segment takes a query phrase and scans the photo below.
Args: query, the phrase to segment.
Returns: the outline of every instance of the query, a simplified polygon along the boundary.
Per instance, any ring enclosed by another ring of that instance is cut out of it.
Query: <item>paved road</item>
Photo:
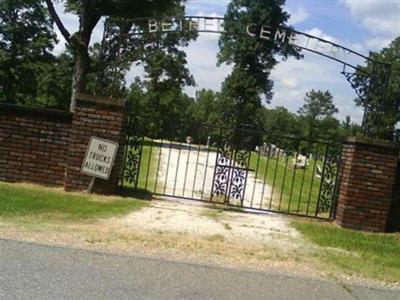
[[[58,299],[62,298],[75,299],[188,299],[336,299],[344,300],[351,299],[400,299],[400,292],[377,290],[354,286],[345,288],[335,283],[278,275],[188,264],[131,256],[114,255],[95,252],[6,240],[0,240],[0,299]]]

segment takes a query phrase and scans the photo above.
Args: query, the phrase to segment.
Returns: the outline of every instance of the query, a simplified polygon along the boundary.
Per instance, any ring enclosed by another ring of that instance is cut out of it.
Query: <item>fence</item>
[[[127,192],[136,190],[148,192],[154,195],[224,204],[235,207],[254,210],[271,211],[318,218],[334,218],[338,167],[340,152],[340,145],[319,141],[313,141],[281,136],[262,138],[259,133],[253,135],[257,139],[250,139],[250,145],[235,147],[225,138],[216,138],[210,135],[207,140],[179,142],[163,139],[155,139],[139,135],[132,126],[133,119],[126,141],[126,147],[123,175],[120,182],[123,191]]]

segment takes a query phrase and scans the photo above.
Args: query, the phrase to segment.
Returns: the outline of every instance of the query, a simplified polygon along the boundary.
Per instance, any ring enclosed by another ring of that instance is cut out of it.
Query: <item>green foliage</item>
[[[183,1],[171,0],[158,0],[156,1],[150,0],[91,0],[87,1],[77,0],[64,0],[67,10],[76,14],[81,14],[84,10],[92,11],[92,14],[98,14],[104,16],[126,17],[131,18],[147,16],[151,17],[169,14],[171,8],[181,3]]]
[[[219,134],[218,129],[218,124],[222,123],[223,109],[220,100],[219,94],[211,90],[206,90],[204,89],[197,92],[196,96],[196,100],[194,101],[189,109],[188,128],[188,132],[190,136],[192,136],[195,143],[199,143],[206,144],[209,136],[211,140],[216,140]]]
[[[361,125],[357,124],[353,122],[352,121],[350,116],[346,116],[345,120],[342,121],[339,126],[337,136],[338,134],[338,140],[344,140],[349,137],[352,136],[361,136],[362,134],[362,130]]]
[[[229,126],[234,127],[241,126],[238,124],[246,124],[258,127],[251,116],[256,114],[257,110],[262,107],[260,95],[261,91],[257,82],[253,76],[249,72],[244,70],[239,67],[234,67],[232,73],[227,77],[222,85],[221,96],[227,103],[227,109],[223,111],[224,115],[224,119],[228,122]]]
[[[312,90],[306,94],[304,106],[300,107],[297,114],[289,112],[285,107],[277,107],[273,109],[268,109],[263,107],[258,110],[256,117],[261,125],[264,138],[271,141],[275,137],[283,136],[284,137],[291,137],[315,140],[334,141],[341,141],[350,136],[356,136],[361,134],[361,126],[351,121],[350,115],[344,121],[340,122],[333,115],[339,111],[333,103],[333,98],[329,91],[322,92]]]
[[[392,63],[391,71],[386,93],[384,92],[385,86],[385,82],[383,82],[385,75],[382,70],[374,69],[374,65],[370,60],[366,67],[359,66],[359,68],[370,74],[375,75],[381,86],[373,93],[363,101],[360,99],[356,99],[356,104],[364,107],[367,111],[367,117],[364,126],[368,129],[366,133],[373,137],[392,140],[395,125],[400,122],[400,41],[400,37],[396,37],[388,47],[384,48],[379,52],[371,52],[369,56],[373,61]],[[356,83],[357,87],[367,89],[374,87],[366,85],[361,76]]]
[[[73,59],[72,55],[68,52],[64,52],[57,57],[50,63],[43,65],[40,74],[40,78],[38,82],[37,92],[37,96],[32,106],[39,106],[63,110],[67,110],[69,105],[69,100],[71,96],[72,73]]]
[[[146,91],[141,89],[141,83],[137,80],[131,87],[128,96],[128,100],[133,110],[134,115],[138,117],[139,126],[140,130],[144,135],[155,138],[163,138],[173,140],[183,140],[188,134],[187,120],[190,120],[189,110],[194,100],[179,90],[172,90],[156,91],[152,90]]]
[[[27,104],[34,101],[37,94],[38,83],[42,70],[53,58],[51,52],[55,38],[53,32],[52,23],[41,0],[5,0],[0,2],[0,101],[4,101],[10,103]]]
[[[181,47],[186,47],[190,41],[197,38],[197,32],[173,32],[163,33],[161,32],[151,33],[143,29],[141,34],[131,36],[129,42],[122,46],[129,53],[128,57],[123,62],[130,66],[130,62],[136,61],[136,65],[142,65],[145,72],[145,78],[142,82],[138,77],[131,87],[128,97],[135,115],[139,117],[146,124],[145,134],[152,137],[174,139],[182,140],[187,136],[189,127],[186,123],[190,116],[191,111],[194,101],[181,91],[186,86],[194,86],[195,82],[193,77],[187,67],[186,54]],[[177,16],[182,16],[184,13],[184,6],[177,6],[173,12]],[[133,28],[139,29],[146,25],[139,22],[132,24]],[[135,49],[129,49],[130,45],[135,45]]]
[[[64,0],[63,2],[67,10],[79,16],[79,28],[77,32],[71,33],[60,20],[54,8],[53,1],[46,0],[49,11],[56,24],[71,48],[74,56],[74,64],[72,80],[72,88],[70,109],[73,111],[76,104],[76,94],[82,92],[87,92],[91,90],[90,83],[90,73],[93,73],[94,66],[89,56],[89,45],[94,28],[100,20],[102,16],[112,16],[116,18],[127,17],[131,18],[158,15],[158,17],[168,15],[181,5],[182,1],[178,0],[163,0],[155,1],[149,0],[141,1],[137,0],[133,1],[123,0],[90,0],[86,1],[72,0]],[[125,28],[115,32],[117,40],[121,39],[121,35],[131,28]],[[130,68],[126,65],[117,67],[121,69],[117,73],[118,76],[122,75]],[[119,92],[124,88],[121,85],[117,86],[115,84],[111,87],[117,87]],[[119,77],[117,83],[123,82],[123,77]],[[105,77],[103,81],[107,82],[109,78]]]
[[[274,109],[268,109],[264,108],[259,111],[259,116],[262,122],[262,127],[266,137],[281,136],[301,136],[302,134],[301,129],[298,118],[296,115],[290,112],[284,107],[277,107]]]
[[[300,57],[294,48],[288,45],[283,45],[269,41],[262,41],[248,35],[244,31],[247,25],[252,24],[258,24],[257,32],[261,30],[261,25],[268,25],[273,28],[277,28],[285,25],[290,15],[282,10],[285,0],[233,0],[229,3],[225,18],[224,24],[225,32],[221,36],[219,41],[220,51],[218,58],[219,63],[233,64],[233,71],[226,79],[222,87],[222,97],[231,99],[235,104],[235,108],[231,115],[226,121],[240,124],[251,123],[251,118],[261,106],[261,95],[264,95],[268,102],[272,97],[272,92],[273,82],[269,79],[271,70],[277,64],[276,55],[281,55],[284,59],[290,56]]]
[[[310,92],[306,93],[305,99],[305,103],[299,110],[299,114],[305,117],[309,118],[313,120],[321,120],[332,117],[338,111],[333,102],[333,97],[329,91],[324,92],[320,91],[311,90]]]
[[[87,75],[86,84],[86,89],[87,93],[110,97],[121,98],[126,98],[128,91],[126,84],[126,76],[132,62],[121,62],[117,59],[114,61],[107,61],[103,56],[102,52],[103,42],[101,43],[96,43],[88,49],[91,63],[91,68]],[[119,39],[119,36],[115,36],[116,39]],[[132,49],[131,51],[136,51]]]
[[[188,46],[189,42],[195,40],[198,36],[197,32],[191,31],[180,31],[164,33],[162,32],[151,33],[145,30],[142,35],[137,36],[141,46],[136,48],[135,51],[139,65],[142,65],[148,78],[145,82],[145,87],[150,91],[163,91],[180,90],[185,86],[195,86],[195,80],[186,66],[187,65],[186,54],[182,48]],[[172,13],[178,17],[184,15],[184,7],[179,5]]]
[[[88,44],[94,27],[102,15],[112,16],[118,26],[112,39],[119,41],[121,34],[136,28],[143,34],[131,35],[123,44],[125,57],[113,77],[107,77],[105,89],[112,92],[108,96],[128,98],[131,110],[142,119],[143,133],[152,137],[183,141],[188,134],[198,143],[206,143],[208,136],[215,141],[219,135],[219,128],[223,125],[237,130],[243,122],[252,125],[263,132],[264,139],[274,135],[297,136],[326,139],[337,139],[358,133],[359,128],[349,120],[341,124],[333,116],[335,109],[329,92],[312,91],[306,95],[306,104],[300,110],[300,117],[281,107],[267,110],[260,102],[263,95],[268,99],[272,96],[272,83],[269,78],[271,69],[276,65],[277,54],[285,58],[290,56],[301,57],[293,48],[277,43],[258,40],[243,32],[249,23],[267,24],[273,27],[284,26],[289,15],[281,9],[285,1],[265,1],[233,0],[229,5],[225,20],[226,33],[221,34],[218,63],[234,64],[233,71],[224,81],[220,94],[206,89],[199,92],[194,100],[181,91],[187,86],[195,86],[195,81],[187,67],[186,53],[181,49],[197,38],[197,32],[163,32],[150,33],[143,29],[147,22],[121,23],[121,16],[137,17],[142,16],[159,17],[165,15],[183,16],[184,12],[183,2],[176,0],[150,1],[129,1],[121,0],[93,1],[63,0],[67,10],[80,16],[80,30],[72,36],[67,51],[56,57],[51,52],[55,39],[51,21],[41,0],[18,1],[4,0],[0,4],[0,101],[27,105],[66,109],[73,90],[80,91],[76,81],[83,80],[85,92],[99,94],[97,72],[101,69],[100,44],[84,49],[85,55],[76,43],[76,39]],[[130,88],[126,87],[125,76],[134,63],[143,66],[146,75],[143,80],[137,78]],[[390,87],[392,95],[398,93],[398,67],[394,67],[394,79]],[[80,80],[76,78],[77,69],[86,60],[87,64]],[[389,57],[395,57],[398,41],[384,54]],[[393,114],[398,120],[398,109],[393,109]]]
[[[330,130],[336,131],[339,125],[337,120],[332,116],[339,111],[333,103],[333,97],[329,91],[324,92],[312,90],[305,95],[305,103],[298,111],[301,120],[307,133],[308,138],[313,139],[319,139],[326,140],[331,139],[334,132],[330,132]]]

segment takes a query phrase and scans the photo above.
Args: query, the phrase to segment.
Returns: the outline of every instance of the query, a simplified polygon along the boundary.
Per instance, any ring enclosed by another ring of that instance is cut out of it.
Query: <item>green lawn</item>
[[[139,190],[153,192],[155,191],[156,177],[159,158],[161,148],[158,142],[145,138],[143,145],[141,158],[140,165],[139,175],[137,188]],[[130,183],[125,180],[124,186],[132,188],[134,187],[134,183]]]
[[[138,183],[138,189],[151,191],[155,191],[154,186],[155,188],[158,163],[161,149],[160,145],[155,141],[145,139],[143,146],[142,155],[140,167],[140,171]]]
[[[309,240],[322,248],[317,257],[330,268],[335,268],[350,275],[357,275],[373,279],[392,282],[400,282],[400,234],[383,234],[369,233],[339,228],[331,224],[323,224],[316,222],[309,222],[293,221],[292,224],[298,230]]]
[[[0,216],[2,220],[13,220],[20,217],[29,217],[40,218],[46,220],[69,220],[73,221],[80,220],[93,220],[99,218],[104,218],[122,215],[141,208],[147,206],[147,202],[131,199],[127,200],[119,197],[107,197],[92,195],[69,194],[63,191],[46,188],[38,188],[38,187],[14,184],[0,183]]]
[[[322,162],[314,160],[309,161],[307,168],[303,169],[293,169],[292,162],[293,157],[289,156],[285,158],[268,158],[261,155],[258,160],[258,154],[253,152],[250,159],[250,169],[257,170],[256,177],[270,186],[273,190],[273,196],[268,198],[263,201],[271,202],[271,208],[275,210],[311,215],[315,214],[321,180],[313,175],[316,165],[322,166]],[[327,213],[318,216],[327,216]]]

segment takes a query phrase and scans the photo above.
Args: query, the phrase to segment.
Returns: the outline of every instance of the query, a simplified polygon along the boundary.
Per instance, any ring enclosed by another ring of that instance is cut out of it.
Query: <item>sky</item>
[[[393,39],[400,35],[400,0],[287,0],[284,9],[291,14],[288,24],[293,26],[295,30],[311,34],[331,41],[366,55],[371,51],[378,51],[389,44]],[[303,51],[304,59],[298,60],[291,58],[278,64],[271,73],[274,84],[274,95],[270,104],[264,103],[267,108],[282,106],[295,113],[304,103],[304,95],[312,89],[329,90],[334,97],[334,104],[340,109],[336,117],[343,120],[349,114],[354,122],[361,122],[363,113],[362,109],[355,106],[354,101],[356,95],[342,74],[342,66],[338,63],[318,55]],[[196,81],[197,86],[185,89],[189,95],[194,96],[196,91],[204,88],[219,91],[222,83],[231,70],[231,66],[216,66],[216,56],[218,52],[218,34],[208,33],[201,33],[196,41],[191,43],[185,50],[187,54],[188,66]],[[211,16],[223,16],[229,0],[187,0],[186,15]],[[66,27],[72,32],[76,31],[78,27],[78,20],[76,16],[63,13],[64,10],[60,3],[55,6]],[[102,34],[103,26],[101,21],[94,31],[91,42],[100,42]],[[131,82],[134,77],[142,74],[140,67],[134,67],[127,76],[127,83]],[[55,48],[54,53],[59,53],[63,51],[65,42],[60,33],[57,31],[59,42]]]

